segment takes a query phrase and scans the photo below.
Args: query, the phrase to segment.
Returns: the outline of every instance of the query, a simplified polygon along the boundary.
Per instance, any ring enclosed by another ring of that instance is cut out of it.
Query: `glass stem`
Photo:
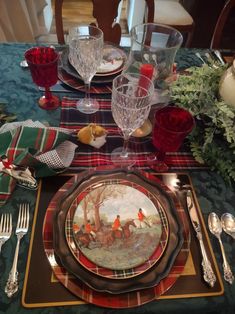
[[[90,81],[88,82],[84,82],[85,86],[85,99],[87,99],[87,104],[90,104]]]
[[[123,157],[127,157],[128,153],[129,138],[129,136],[124,136],[124,140],[123,147],[121,155]]]
[[[52,95],[49,87],[45,87],[45,98],[49,100],[52,98]]]

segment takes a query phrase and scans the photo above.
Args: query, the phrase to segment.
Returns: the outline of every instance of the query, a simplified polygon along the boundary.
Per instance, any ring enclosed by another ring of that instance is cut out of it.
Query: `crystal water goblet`
[[[123,147],[116,148],[111,154],[111,159],[113,163],[118,165],[129,166],[135,163],[136,159],[135,155],[128,147],[129,138],[134,131],[142,125],[149,115],[151,105],[150,105],[154,90],[154,86],[151,80],[147,77],[143,75],[134,73],[123,73],[116,77],[113,81],[111,109],[114,120],[122,132],[124,139]]]
[[[157,171],[163,172],[168,170],[168,166],[165,161],[166,152],[174,152],[178,151],[183,142],[186,137],[192,130],[196,122],[190,112],[182,108],[172,106],[168,106],[160,109],[156,111],[155,116],[155,120],[153,132],[153,144],[158,150],[156,163],[153,168]]]
[[[33,47],[25,52],[25,60],[27,61],[31,74],[34,83],[40,87],[45,87],[45,94],[39,99],[38,103],[41,108],[47,110],[51,110],[55,109],[59,106],[60,102],[59,98],[51,93],[50,87],[56,84],[58,79],[58,61],[59,55],[54,48],[48,47]]]
[[[70,61],[73,66],[76,70],[84,82],[86,91],[85,94],[85,98],[79,100],[76,105],[78,110],[83,113],[90,114],[97,112],[99,109],[99,103],[95,99],[90,97],[90,87],[91,81],[97,70],[102,60],[103,54],[103,32],[98,28],[94,26],[88,25],[82,25],[70,29],[69,34],[69,55]]]

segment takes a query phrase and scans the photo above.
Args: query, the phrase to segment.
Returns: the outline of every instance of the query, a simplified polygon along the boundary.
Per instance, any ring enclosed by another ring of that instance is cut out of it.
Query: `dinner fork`
[[[1,215],[0,226],[0,254],[1,252],[1,248],[4,243],[10,238],[12,231],[12,215],[8,213],[6,213]]]
[[[12,297],[12,296],[18,289],[18,274],[17,267],[18,257],[19,251],[20,241],[25,234],[27,233],[29,225],[29,204],[20,204],[19,209],[19,211],[17,225],[15,233],[17,237],[17,243],[15,251],[15,253],[12,266],[5,289],[5,293],[6,293],[8,297]]]

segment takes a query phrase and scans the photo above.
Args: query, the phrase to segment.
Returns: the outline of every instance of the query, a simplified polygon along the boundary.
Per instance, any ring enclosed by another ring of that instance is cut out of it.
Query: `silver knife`
[[[214,53],[218,59],[221,63],[223,65],[225,65],[225,63],[219,50],[214,50]]]
[[[202,263],[201,263],[203,270],[203,277],[205,281],[206,282],[212,287],[213,287],[216,281],[216,277],[211,266],[211,264],[207,256],[203,240],[202,235],[201,227],[199,219],[195,206],[191,190],[187,190],[187,205],[189,213],[190,218],[197,237],[199,242],[202,256]]]

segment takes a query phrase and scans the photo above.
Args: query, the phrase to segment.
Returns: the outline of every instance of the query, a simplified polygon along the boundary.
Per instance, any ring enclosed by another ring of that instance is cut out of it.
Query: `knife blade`
[[[215,50],[213,51],[216,57],[220,62],[222,65],[225,65],[225,63],[222,56],[220,51],[219,50]]]
[[[204,280],[208,283],[210,287],[213,287],[216,281],[216,277],[211,266],[211,264],[208,258],[204,244],[202,235],[201,226],[199,219],[199,217],[193,199],[192,191],[191,190],[187,190],[186,198],[187,202],[187,206],[192,225],[196,233],[197,239],[198,239],[201,251],[202,259],[201,265],[202,265],[203,272],[203,276]]]

